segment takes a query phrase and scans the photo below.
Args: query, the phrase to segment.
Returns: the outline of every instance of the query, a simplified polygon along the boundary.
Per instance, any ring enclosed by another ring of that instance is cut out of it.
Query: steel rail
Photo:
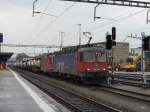
[[[146,84],[135,81],[128,80],[120,79],[116,79],[115,78],[114,83],[120,83],[126,85],[135,86],[136,87],[140,87],[149,88],[150,86],[150,84]]]
[[[146,102],[150,103],[150,95],[136,92],[122,89],[109,86],[101,85],[102,86],[98,89],[100,90],[115,94],[120,95],[125,97],[130,98],[137,100]]]

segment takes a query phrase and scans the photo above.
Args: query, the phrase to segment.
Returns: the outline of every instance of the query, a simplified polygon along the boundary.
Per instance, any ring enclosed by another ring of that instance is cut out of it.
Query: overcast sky
[[[140,36],[141,32],[145,32],[148,35],[150,35],[150,24],[146,24],[146,14],[148,9],[138,8],[123,7],[119,6],[104,5],[100,5],[97,9],[97,13],[96,15],[102,18],[107,18],[105,19],[97,19],[95,22],[93,18],[94,12],[94,8],[97,4],[78,3],[55,0],[38,0],[35,7],[35,11],[39,11],[57,16],[56,18],[52,16],[35,14],[35,17],[32,17],[32,6],[33,0],[0,0],[0,32],[4,33],[4,43],[9,44],[39,44],[56,45],[60,45],[60,32],[65,32],[64,39],[64,45],[78,45],[78,35],[79,28],[78,24],[82,24],[81,28],[83,32],[90,32],[93,34],[93,38],[92,42],[100,42],[105,41],[105,36],[106,32],[111,32],[111,27],[115,26],[117,31],[117,41],[121,41],[125,40],[125,42],[129,42],[131,47],[138,47],[142,44],[139,40],[127,38],[126,40],[125,38],[132,33],[132,34],[136,34]],[[86,43],[88,40],[86,37],[82,35],[82,44]],[[21,50],[24,51],[24,49]],[[8,49],[3,49],[6,50]]]

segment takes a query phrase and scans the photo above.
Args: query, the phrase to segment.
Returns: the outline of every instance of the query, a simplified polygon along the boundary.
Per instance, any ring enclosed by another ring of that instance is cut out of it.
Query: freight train
[[[42,55],[32,58],[27,58],[20,61],[15,65],[24,69],[25,69],[36,72],[42,72],[50,74],[55,76],[59,76],[64,78],[65,79],[71,79],[79,81],[86,83],[90,83],[94,84],[107,82],[108,77],[111,77],[109,73],[109,69],[111,68],[110,53],[111,52],[103,48],[92,46],[86,46],[82,47],[76,46],[72,46],[74,47],[68,47],[64,48],[61,50],[53,53]]]

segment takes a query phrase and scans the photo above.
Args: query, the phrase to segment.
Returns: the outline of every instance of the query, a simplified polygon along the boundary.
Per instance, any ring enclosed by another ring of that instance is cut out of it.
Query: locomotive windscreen
[[[95,62],[95,53],[93,52],[82,52],[81,51],[80,56],[81,61],[86,62]]]
[[[106,52],[104,51],[86,51],[84,52],[80,52],[80,60],[84,62],[106,62]]]

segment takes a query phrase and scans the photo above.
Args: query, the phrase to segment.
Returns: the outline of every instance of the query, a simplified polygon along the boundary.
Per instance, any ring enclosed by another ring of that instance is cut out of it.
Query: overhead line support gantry
[[[65,1],[71,1],[78,2],[93,3],[100,4],[115,5],[124,6],[135,7],[146,8],[150,8],[150,2],[137,1],[125,0],[101,0],[103,1],[95,0],[62,0]]]
[[[150,22],[149,18],[150,6],[150,2],[139,1],[127,0],[100,0],[102,1],[96,0],[61,0],[63,1],[67,1],[78,2],[89,3],[93,3],[97,4],[95,8],[94,9],[94,22],[96,18],[100,18],[98,17],[96,17],[96,8],[101,4],[113,5],[122,6],[134,7],[143,8],[149,8],[149,10],[147,12],[147,17],[146,21],[147,25],[149,21]]]

